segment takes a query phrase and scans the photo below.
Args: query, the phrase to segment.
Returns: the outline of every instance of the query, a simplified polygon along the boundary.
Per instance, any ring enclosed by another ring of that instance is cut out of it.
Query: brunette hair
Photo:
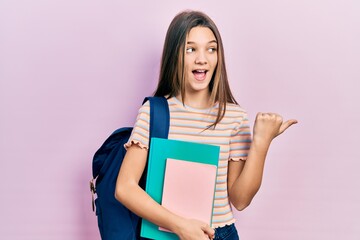
[[[157,96],[165,96],[172,97],[181,94],[183,103],[185,98],[184,60],[185,46],[186,38],[192,28],[200,26],[209,28],[213,32],[218,44],[217,51],[218,57],[217,55],[218,62],[209,85],[211,106],[212,106],[217,102],[219,105],[217,116],[215,122],[208,127],[215,127],[222,119],[225,113],[227,103],[237,103],[232,94],[229,85],[225,65],[224,50],[220,34],[214,22],[204,13],[197,11],[185,11],[176,15],[169,27],[166,36],[163,51],[158,85],[154,95]]]

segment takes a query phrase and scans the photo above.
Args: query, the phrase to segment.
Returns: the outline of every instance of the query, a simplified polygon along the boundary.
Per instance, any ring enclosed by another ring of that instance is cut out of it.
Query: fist
[[[283,118],[278,114],[274,113],[258,113],[256,117],[255,123],[254,126],[254,138],[259,138],[266,141],[271,141],[276,137],[281,134],[292,125],[297,123],[297,120],[293,119],[283,122]]]

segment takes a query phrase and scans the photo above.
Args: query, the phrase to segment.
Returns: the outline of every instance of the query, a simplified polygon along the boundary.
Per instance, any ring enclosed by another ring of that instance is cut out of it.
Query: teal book
[[[160,204],[162,204],[164,181],[167,159],[174,159],[184,161],[214,165],[217,169],[219,158],[220,148],[219,146],[182,141],[157,138],[152,138],[149,152],[148,163],[148,170],[146,182],[146,191],[154,200]],[[174,240],[178,239],[177,235],[171,232],[161,230],[158,226],[144,219],[143,218],[141,229],[141,237],[153,239],[170,240]],[[216,182],[216,175],[214,180]]]

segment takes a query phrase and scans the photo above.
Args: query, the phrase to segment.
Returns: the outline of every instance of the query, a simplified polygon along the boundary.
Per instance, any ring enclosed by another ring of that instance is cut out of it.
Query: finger
[[[263,113],[259,112],[258,112],[256,116],[256,119],[261,118],[259,117],[263,116]]]
[[[269,119],[273,119],[273,118],[277,119],[281,119],[282,121],[282,117],[279,114],[271,112],[261,112],[257,113],[257,114],[256,118]]]
[[[257,115],[258,116],[260,117],[271,116],[271,113],[265,112],[258,112]]]
[[[204,239],[208,240],[212,240],[214,238],[210,236],[205,233],[204,234]]]
[[[292,120],[289,120],[285,122],[280,126],[279,133],[280,134],[282,133],[292,125],[298,123],[298,121],[294,119],[290,119]]]
[[[211,238],[213,238],[214,234],[215,234],[215,230],[209,226],[207,225],[208,226],[204,226],[203,229],[204,233],[205,233]]]

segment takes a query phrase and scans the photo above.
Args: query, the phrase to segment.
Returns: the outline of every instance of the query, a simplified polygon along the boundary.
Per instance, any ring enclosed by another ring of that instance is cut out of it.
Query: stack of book
[[[207,223],[211,226],[211,221],[216,181],[216,177],[220,148],[219,146],[174,140],[156,138],[152,138],[151,143],[148,160],[148,170],[146,184],[146,192],[157,202],[176,214],[187,218],[200,220]],[[141,229],[141,236],[147,238],[153,239],[174,240],[179,238],[175,234],[166,229],[161,228],[143,218]]]

